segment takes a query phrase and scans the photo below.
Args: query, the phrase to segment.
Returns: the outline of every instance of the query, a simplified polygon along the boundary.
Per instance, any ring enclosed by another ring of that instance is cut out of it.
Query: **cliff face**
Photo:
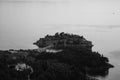
[[[85,50],[91,50],[93,45],[92,46],[92,42],[90,41],[88,41],[82,36],[71,34],[66,33],[62,32],[63,33],[57,33],[54,35],[48,35],[43,38],[40,38],[37,42],[33,43],[39,47],[39,48],[43,48],[49,46],[51,46],[51,48],[60,48],[58,49],[67,48],[73,48],[73,47],[78,49],[78,48],[82,50],[84,49]]]

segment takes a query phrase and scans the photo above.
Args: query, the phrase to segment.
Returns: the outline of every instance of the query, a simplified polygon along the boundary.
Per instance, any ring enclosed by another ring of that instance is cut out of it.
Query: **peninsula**
[[[2,49],[0,52],[0,80],[98,80],[94,77],[97,76],[104,76],[108,75],[108,71],[109,69],[115,67],[109,63],[109,59],[103,55],[102,55],[98,52],[92,51],[92,49],[93,45],[91,41],[89,41],[82,36],[77,35],[75,34],[71,34],[62,32],[60,33],[56,33],[53,35],[46,35],[45,37],[41,38],[32,44],[38,46],[38,49],[34,49],[22,50],[24,49],[16,50],[12,49],[4,51]]]

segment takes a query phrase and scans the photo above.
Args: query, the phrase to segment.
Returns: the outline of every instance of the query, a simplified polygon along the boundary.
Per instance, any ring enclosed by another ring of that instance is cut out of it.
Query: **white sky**
[[[120,1],[114,0],[35,0],[37,1],[31,0],[7,0],[5,1],[9,1],[15,4],[9,5],[12,7],[6,7],[6,11],[7,10],[6,13],[9,13],[9,15],[15,14],[15,19],[20,17],[18,16],[19,14],[21,18],[22,17],[26,17],[28,19],[27,22],[38,21],[42,23],[43,24],[76,24],[99,25],[120,25],[119,20],[120,22]],[[23,2],[26,1],[32,1],[31,4],[25,6],[25,4],[23,6],[23,3],[26,3],[27,5],[27,2]],[[23,1],[20,5],[19,3],[20,3],[19,1]],[[18,3],[15,3],[13,2],[17,2],[18,1]],[[33,19],[34,20],[29,20],[29,19]],[[4,15],[4,11],[2,11]],[[7,8],[9,10],[8,12]],[[13,10],[11,11],[10,11],[11,9]],[[5,8],[3,9],[5,10]],[[35,2],[37,3],[34,3]],[[37,4],[38,3],[40,4]]]

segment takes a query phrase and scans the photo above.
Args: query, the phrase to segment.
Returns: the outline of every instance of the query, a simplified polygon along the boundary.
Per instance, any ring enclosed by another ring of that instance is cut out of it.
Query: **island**
[[[64,32],[58,33],[58,32],[53,35],[46,35],[45,37],[41,38],[32,44],[38,46],[38,49],[31,49],[23,50],[25,49],[16,50],[12,49],[8,50],[0,50],[0,80],[97,80],[96,76],[104,76],[108,75],[108,73],[109,69],[114,67],[113,65],[109,63],[109,59],[103,55],[98,52],[92,51],[92,49],[93,45],[91,41],[89,41],[82,36],[80,36],[75,34],[65,33]]]

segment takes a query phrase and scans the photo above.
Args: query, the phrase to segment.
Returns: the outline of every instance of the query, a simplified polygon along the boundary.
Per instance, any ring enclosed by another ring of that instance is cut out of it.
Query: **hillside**
[[[92,46],[92,42],[87,40],[82,36],[72,34],[61,32],[62,33],[57,33],[54,35],[47,35],[43,38],[41,38],[33,44],[37,45],[39,48],[45,48],[43,47],[52,46],[50,47],[56,49],[67,48],[73,48],[73,47],[83,50],[91,50],[93,45]]]
[[[109,59],[106,57],[102,55],[97,52],[93,52],[92,49],[92,42],[87,40],[82,36],[71,34],[65,33],[61,32],[63,33],[57,33],[54,35],[48,35],[43,38],[41,38],[37,41],[34,44],[38,46],[38,49],[28,50],[14,50],[0,51],[0,80],[95,80],[97,79],[90,77],[93,76],[104,76],[108,75],[108,72],[109,68],[113,68],[113,65],[109,64]]]

